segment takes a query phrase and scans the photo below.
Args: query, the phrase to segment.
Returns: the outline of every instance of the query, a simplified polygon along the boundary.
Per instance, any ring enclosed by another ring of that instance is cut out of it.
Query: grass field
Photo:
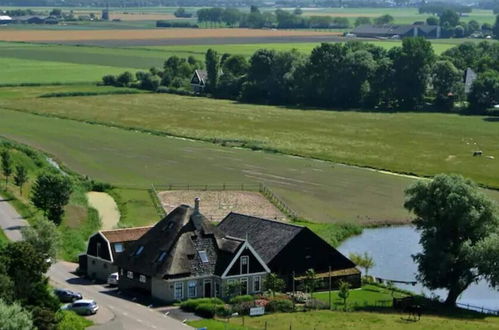
[[[227,325],[225,321],[209,320],[204,320],[189,322],[189,325],[199,328],[206,327],[210,330],[257,330],[261,329],[276,330],[313,330],[342,329],[443,329],[497,329],[499,326],[499,317],[480,317],[473,319],[458,319],[446,317],[430,316],[425,315],[417,322],[407,320],[407,314],[389,313],[347,312],[338,312],[323,310],[325,311],[313,311],[305,313],[282,313],[270,314],[259,317],[244,317],[245,326],[242,326],[243,322],[242,318],[233,318]]]
[[[0,66],[2,70],[0,77],[0,84],[35,83],[85,82],[100,81],[103,75],[111,73],[116,74],[127,70],[127,68],[118,68],[109,66],[95,65],[85,65],[52,61],[46,61],[28,60],[5,57],[0,57]]]
[[[19,110],[138,129],[147,129],[153,131],[256,149],[276,150],[283,153],[387,170],[402,173],[411,173],[423,176],[430,176],[443,172],[460,173],[485,185],[499,188],[498,159],[490,159],[485,156],[499,157],[499,150],[496,143],[499,138],[498,122],[488,117],[430,113],[397,113],[347,112],[289,109],[278,107],[242,104],[224,100],[202,99],[202,106],[199,98],[164,94],[141,94],[62,98],[29,98],[0,100],[0,106]],[[472,157],[473,150],[483,150],[485,157]]]

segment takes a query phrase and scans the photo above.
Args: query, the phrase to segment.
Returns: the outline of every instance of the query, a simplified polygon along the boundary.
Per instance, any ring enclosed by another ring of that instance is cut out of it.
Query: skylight
[[[203,263],[208,263],[208,257],[206,251],[202,250],[204,251],[198,251],[198,253]]]
[[[157,261],[160,262],[162,262],[165,258],[167,254],[166,251],[163,251],[159,256]]]
[[[139,246],[136,251],[135,254],[135,256],[139,256],[142,252],[144,248],[144,246]]]

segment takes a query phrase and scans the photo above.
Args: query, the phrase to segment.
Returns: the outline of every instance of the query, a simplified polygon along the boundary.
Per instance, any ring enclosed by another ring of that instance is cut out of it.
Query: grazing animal
[[[408,319],[410,320],[419,321],[421,317],[422,313],[422,307],[419,305],[409,305],[411,306],[407,306],[404,311],[409,314],[409,315]]]
[[[483,152],[481,151],[474,151],[473,154],[474,157],[478,156],[482,156]]]

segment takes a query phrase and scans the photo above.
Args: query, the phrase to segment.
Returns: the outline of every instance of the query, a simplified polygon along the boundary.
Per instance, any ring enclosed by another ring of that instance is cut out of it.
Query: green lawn
[[[444,172],[460,173],[485,185],[499,188],[498,154],[496,142],[499,138],[498,122],[482,116],[463,116],[452,114],[426,113],[385,113],[342,111],[301,110],[289,108],[243,104],[230,101],[162,94],[140,94],[61,98],[29,98],[0,100],[0,107],[8,108],[130,128],[143,129],[197,139],[222,142],[232,145],[256,149],[275,150],[283,153],[398,172],[429,176]],[[472,152],[477,149],[484,151],[484,157],[472,157]],[[485,158],[493,155],[496,159]]]
[[[85,82],[100,81],[103,75],[108,74],[115,74],[123,72],[128,69],[99,65],[86,65],[52,61],[25,60],[8,57],[0,57],[0,66],[2,69],[2,73],[0,76],[0,84],[38,83]]]
[[[497,329],[499,326],[499,317],[487,317],[483,316],[470,319],[461,319],[435,316],[423,315],[420,321],[416,322],[407,320],[407,315],[396,313],[345,312],[325,311],[320,311],[289,313],[282,313],[270,314],[259,317],[244,317],[245,326],[242,326],[243,322],[242,318],[233,318],[227,325],[224,321],[208,320],[204,320],[189,322],[189,325],[196,327],[206,327],[210,330],[258,330],[262,329],[275,330],[312,330],[341,329],[453,329]]]
[[[111,191],[111,193],[118,205],[121,216],[119,225],[125,227],[133,227],[149,225],[158,221],[160,216],[153,205],[152,198],[148,190],[144,189],[116,188]]]

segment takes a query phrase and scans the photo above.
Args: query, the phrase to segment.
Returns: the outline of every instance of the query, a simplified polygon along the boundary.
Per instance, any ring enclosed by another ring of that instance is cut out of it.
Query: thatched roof
[[[153,226],[148,226],[146,227],[125,228],[123,229],[109,230],[101,231],[102,235],[111,243],[120,242],[125,242],[134,241],[138,239],[145,233]]]

